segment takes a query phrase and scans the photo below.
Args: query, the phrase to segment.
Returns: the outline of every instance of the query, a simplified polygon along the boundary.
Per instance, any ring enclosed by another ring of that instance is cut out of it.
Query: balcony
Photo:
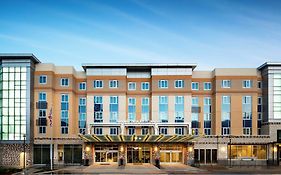
[[[36,119],[36,126],[47,126],[47,119],[45,118],[40,118]]]
[[[47,101],[40,101],[36,102],[36,108],[39,109],[47,109],[48,108],[48,104]]]

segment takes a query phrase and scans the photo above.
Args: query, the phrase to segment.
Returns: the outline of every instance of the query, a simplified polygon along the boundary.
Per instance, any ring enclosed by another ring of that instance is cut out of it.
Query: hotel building
[[[196,71],[196,64],[101,64],[97,63],[83,64],[83,71],[76,71],[72,66],[57,66],[53,64],[42,63],[32,54],[0,54],[1,65],[0,70],[0,166],[18,166],[38,164],[50,164],[50,145],[53,144],[53,164],[79,164],[88,159],[90,164],[117,163],[119,159],[123,159],[127,164],[132,163],[138,164],[147,163],[154,164],[157,158],[162,163],[209,164],[240,165],[246,162],[255,165],[278,164],[281,157],[281,105],[281,63],[266,63],[257,68],[218,68],[208,71]]]

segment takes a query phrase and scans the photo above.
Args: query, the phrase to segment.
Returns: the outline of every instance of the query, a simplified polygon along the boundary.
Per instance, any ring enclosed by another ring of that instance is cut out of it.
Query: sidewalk
[[[207,171],[208,173],[215,174],[281,174],[281,167],[277,166],[236,166],[230,167],[222,166],[218,166],[214,165],[216,166],[201,166],[200,169],[203,170]]]
[[[207,171],[205,170],[201,170],[197,168],[191,167],[187,165],[181,164],[171,164],[161,165],[161,169],[159,169],[153,165],[151,164],[140,164],[142,165],[127,164],[126,166],[110,165],[93,165],[85,167],[86,166],[76,166],[63,168],[59,170],[46,172],[36,173],[37,174],[52,174],[50,173],[57,174],[161,174],[165,175],[170,174],[198,174],[207,173]]]

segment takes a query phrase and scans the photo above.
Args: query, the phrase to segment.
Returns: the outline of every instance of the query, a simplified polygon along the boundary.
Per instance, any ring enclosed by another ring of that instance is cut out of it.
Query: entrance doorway
[[[110,163],[117,162],[118,156],[118,151],[96,151],[95,154],[95,162],[103,162]]]
[[[131,145],[127,147],[127,162],[130,163],[150,163],[150,147],[138,145],[134,146]]]
[[[118,159],[118,146],[116,145],[96,145],[95,148],[95,162],[98,163],[117,163]]]
[[[160,151],[160,162],[171,163],[181,163],[182,161],[182,153],[181,151],[171,150],[162,150],[164,151]]]

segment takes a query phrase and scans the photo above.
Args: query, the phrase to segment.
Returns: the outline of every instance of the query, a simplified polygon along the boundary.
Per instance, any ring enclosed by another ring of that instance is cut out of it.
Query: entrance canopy
[[[79,134],[79,137],[85,141],[86,142],[94,142],[98,143],[107,142],[116,142],[125,143],[129,142],[138,143],[142,142],[153,143],[157,142],[162,143],[185,143],[189,142],[195,138],[196,138],[196,136],[190,135],[93,135],[87,134],[85,135]]]

